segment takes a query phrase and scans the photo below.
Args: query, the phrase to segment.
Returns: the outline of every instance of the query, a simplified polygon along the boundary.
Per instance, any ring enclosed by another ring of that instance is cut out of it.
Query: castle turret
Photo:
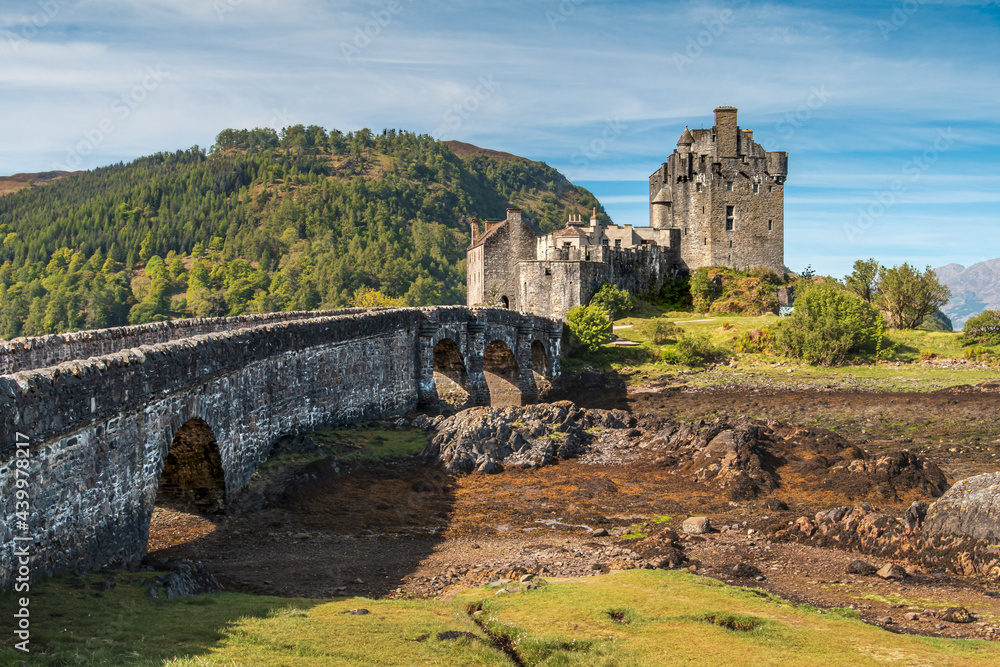
[[[694,142],[693,136],[686,125],[685,129],[677,143],[679,152],[683,154],[689,153]]]

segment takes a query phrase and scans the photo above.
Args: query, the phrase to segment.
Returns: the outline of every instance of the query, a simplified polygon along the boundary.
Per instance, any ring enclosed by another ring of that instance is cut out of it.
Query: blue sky
[[[670,154],[684,126],[709,127],[716,105],[738,106],[739,120],[767,149],[789,151],[790,169],[786,191],[786,264],[797,271],[809,264],[822,273],[844,275],[856,258],[873,256],[884,263],[969,264],[1000,255],[997,208],[1000,203],[1000,2],[954,0],[890,2],[760,2],[752,0],[693,2],[603,2],[595,0],[421,1],[321,2],[317,0],[7,0],[0,9],[0,125],[4,128],[0,174],[99,166],[163,150],[210,145],[221,128],[310,124],[341,129],[396,127],[510,152],[548,162],[597,194],[617,223],[646,224],[647,176]]]

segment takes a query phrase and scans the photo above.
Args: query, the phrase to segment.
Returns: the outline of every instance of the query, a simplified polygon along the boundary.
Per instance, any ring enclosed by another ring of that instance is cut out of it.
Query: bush
[[[673,343],[683,336],[683,330],[674,323],[667,321],[655,321],[652,332],[652,342],[657,345],[663,345]]]
[[[594,353],[611,340],[612,324],[607,312],[603,308],[593,305],[573,307],[567,314],[567,325],[570,331],[572,344],[583,348]]]
[[[741,353],[765,353],[769,354],[773,352],[774,344],[774,335],[769,329],[756,329],[745,333],[735,339],[733,345],[734,351]]]
[[[850,354],[876,348],[880,342],[885,330],[884,322],[877,309],[857,296],[829,282],[804,284],[797,294],[793,313],[781,326],[776,335],[777,347],[791,357],[802,359],[811,364],[831,365],[841,363]]]
[[[964,326],[961,341],[964,346],[983,345],[1000,345],[1000,311],[994,310],[987,310],[982,313],[967,320]]]
[[[627,314],[634,306],[634,299],[628,291],[606,282],[599,287],[599,288],[590,301],[590,306],[597,306],[604,309],[612,320],[617,319]]]
[[[984,346],[975,346],[973,347],[969,347],[964,350],[964,354],[965,358],[973,361],[988,357],[990,349]]]
[[[690,286],[693,308],[698,311],[726,314],[760,315],[777,310],[777,300],[776,287],[781,282],[774,273],[766,269],[755,269],[748,273],[722,267],[701,267],[691,277]]]
[[[659,296],[662,301],[662,306],[669,310],[686,311],[692,308],[692,297],[690,280],[687,276],[666,281],[661,288]]]
[[[712,362],[721,361],[728,357],[727,351],[713,344],[707,334],[694,334],[683,338],[677,343],[676,352],[680,363],[689,366],[702,366]]]

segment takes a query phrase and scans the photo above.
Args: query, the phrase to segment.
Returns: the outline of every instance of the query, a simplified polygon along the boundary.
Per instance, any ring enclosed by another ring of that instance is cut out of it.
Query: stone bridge
[[[5,591],[26,573],[30,578],[78,567],[135,564],[145,554],[151,517],[158,492],[168,491],[205,509],[217,509],[247,482],[281,435],[395,415],[439,401],[439,384],[467,405],[521,404],[536,401],[538,380],[559,375],[561,322],[499,309],[441,307],[422,309],[363,309],[187,320],[9,341],[0,345],[0,403],[3,409],[0,443],[0,588]],[[30,554],[27,567],[19,561],[24,546]]]

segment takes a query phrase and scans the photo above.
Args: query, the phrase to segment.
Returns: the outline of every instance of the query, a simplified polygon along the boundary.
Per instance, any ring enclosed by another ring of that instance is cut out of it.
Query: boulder
[[[756,567],[747,563],[739,563],[731,570],[733,577],[744,578],[750,578],[755,579],[759,577],[763,577],[763,573]]]
[[[705,534],[711,530],[711,525],[709,517],[691,517],[684,520],[682,524],[682,529],[685,533],[694,534]]]
[[[907,575],[904,568],[893,563],[888,563],[875,573],[881,578],[889,580],[903,580]]]
[[[853,574],[865,576],[870,576],[876,573],[878,569],[866,561],[855,559],[847,566],[846,570],[848,574]]]
[[[968,610],[963,607],[949,607],[940,616],[942,620],[952,623],[969,623],[975,621],[976,617],[971,614]]]
[[[1000,541],[1000,472],[982,474],[962,480],[957,483],[928,508],[926,518],[923,523],[923,531],[930,536],[954,535],[968,537],[990,542]]]

